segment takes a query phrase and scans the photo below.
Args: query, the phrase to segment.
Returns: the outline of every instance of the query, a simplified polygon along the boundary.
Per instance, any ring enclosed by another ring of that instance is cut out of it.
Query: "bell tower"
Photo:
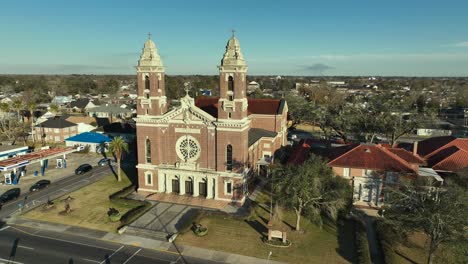
[[[246,80],[247,66],[241,51],[239,42],[233,31],[232,37],[228,41],[225,52],[221,61],[221,65],[219,67],[220,85],[218,107],[218,119],[225,120],[242,120],[247,118],[247,112],[248,102],[246,92]]]
[[[149,33],[148,39],[144,44],[138,63],[137,70],[138,87],[137,91],[138,95],[137,114],[139,116],[160,116],[167,112],[167,100],[165,94],[165,72],[163,64],[155,44],[151,38],[151,33]]]

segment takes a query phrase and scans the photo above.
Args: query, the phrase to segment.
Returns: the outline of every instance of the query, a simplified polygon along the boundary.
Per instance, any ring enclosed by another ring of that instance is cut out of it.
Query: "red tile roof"
[[[284,103],[284,99],[252,99],[248,98],[248,114],[255,114],[274,115],[281,114],[283,107]],[[197,97],[195,101],[195,105],[206,112],[214,117],[217,117],[218,97]]]
[[[427,160],[428,166],[432,167],[435,170],[455,172],[464,168],[468,167],[468,138],[457,138],[450,136],[444,136],[442,137],[434,137],[418,142],[418,154],[422,155]]]
[[[425,164],[425,162],[421,157],[413,155],[413,153],[404,149],[398,148],[388,148],[388,150],[395,154],[409,163],[420,164]]]
[[[375,170],[392,171],[396,171],[415,172],[407,161],[385,148],[379,145],[364,145],[358,145],[339,147],[344,149],[349,148],[343,154],[339,155],[334,159],[328,162],[328,165],[332,167],[338,167],[355,168]]]

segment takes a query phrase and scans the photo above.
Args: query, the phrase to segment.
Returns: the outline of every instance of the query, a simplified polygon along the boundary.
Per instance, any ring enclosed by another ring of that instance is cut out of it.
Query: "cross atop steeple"
[[[150,31],[148,34],[148,39],[151,39],[152,33]]]
[[[232,32],[232,36],[235,37],[235,33],[236,31],[237,30],[233,29],[230,31]]]

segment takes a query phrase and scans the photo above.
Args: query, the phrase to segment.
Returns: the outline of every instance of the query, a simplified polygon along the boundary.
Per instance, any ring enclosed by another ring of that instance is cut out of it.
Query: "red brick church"
[[[276,152],[286,144],[287,128],[287,105],[284,99],[249,99],[246,94],[247,82],[247,66],[241,51],[238,39],[233,35],[229,40],[219,68],[219,98],[209,97],[193,98],[188,95],[180,99],[180,106],[170,109],[165,94],[165,69],[155,44],[150,38],[145,43],[137,67],[138,86],[137,131],[139,192],[175,194],[184,196],[218,200],[240,205],[244,202],[247,191],[247,182],[251,175],[271,162]]]

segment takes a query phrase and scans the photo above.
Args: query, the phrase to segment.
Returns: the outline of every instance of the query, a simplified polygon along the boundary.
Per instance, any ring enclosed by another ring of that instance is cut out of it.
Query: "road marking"
[[[94,248],[98,248],[102,249],[109,250],[113,251],[114,249],[98,246],[82,243],[72,241],[61,239],[45,236],[41,235],[33,234],[15,227],[12,227],[12,228],[24,233],[32,236],[44,238],[46,239],[59,241],[68,243],[80,245]]]
[[[96,263],[100,263],[100,261],[92,260],[93,259],[81,258],[84,260],[90,262]]]
[[[6,226],[2,228],[0,228],[0,232],[5,230],[9,228],[10,228],[10,226]]]
[[[123,246],[120,247],[120,248],[115,251],[109,256],[105,258],[102,262],[99,263],[102,264],[106,262],[111,259],[113,255],[114,255],[123,248],[125,247]]]
[[[23,263],[14,261],[6,259],[0,258],[0,261],[7,261],[7,263],[12,264],[25,264]]]
[[[129,262],[127,261],[131,261],[129,260],[131,259],[137,254],[141,251],[141,248],[139,249],[132,255],[124,262],[121,264],[125,264]]]
[[[33,250],[35,249],[30,247],[19,245],[18,246],[19,248],[23,248],[31,250]]]

